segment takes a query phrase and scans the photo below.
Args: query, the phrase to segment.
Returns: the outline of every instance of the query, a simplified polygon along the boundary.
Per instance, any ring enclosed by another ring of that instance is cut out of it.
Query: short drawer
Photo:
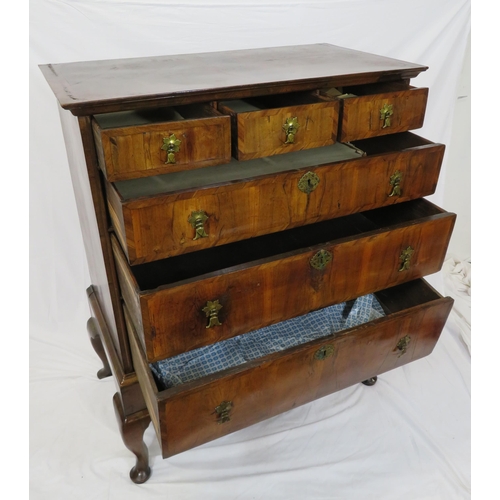
[[[339,141],[348,142],[418,129],[423,126],[428,95],[428,89],[399,86],[392,84],[379,84],[348,88],[343,88],[343,93],[339,99],[341,103],[339,134]]]
[[[230,136],[230,118],[222,115],[209,105],[202,104],[150,110],[129,111],[95,115],[93,121],[93,130],[100,167],[109,181],[114,181],[188,170],[230,162],[231,155]]]
[[[207,345],[315,310],[439,271],[445,256],[456,215],[445,212],[426,200],[421,199],[339,218],[155,262],[129,267],[117,240],[112,238],[122,294],[144,346],[148,360],[154,361]]]
[[[335,101],[328,102],[308,93],[297,93],[219,102],[217,107],[222,113],[231,115],[232,131],[232,151],[233,157],[239,160],[247,160],[329,145],[336,141],[339,103]]]
[[[126,312],[134,366],[165,458],[200,445],[337,391],[388,371],[430,354],[437,342],[453,304],[451,297],[443,298],[423,280],[415,280],[375,294],[387,315],[370,322],[257,359],[163,390],[155,381],[130,315]]]
[[[408,132],[353,143],[353,147],[338,143],[322,148],[244,162],[233,160],[230,164],[201,170],[119,182],[107,185],[109,209],[113,226],[130,264],[134,265],[227,244],[247,238],[285,230],[303,225],[431,195],[435,191],[445,148]]]

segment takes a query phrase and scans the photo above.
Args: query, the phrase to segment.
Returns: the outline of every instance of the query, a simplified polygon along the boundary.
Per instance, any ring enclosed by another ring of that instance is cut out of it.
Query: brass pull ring
[[[214,301],[207,301],[206,306],[202,310],[206,315],[208,319],[208,323],[205,328],[208,329],[216,326],[220,326],[223,324],[219,320],[218,313],[223,306],[219,303],[219,299]]]
[[[195,235],[193,240],[197,240],[201,238],[205,238],[209,235],[206,233],[204,225],[208,218],[207,214],[203,211],[196,211],[191,213],[190,218],[189,216],[188,221],[195,230]]]
[[[297,120],[297,116],[292,118],[287,118],[285,122],[282,127],[286,135],[286,139],[285,144],[290,144],[294,143],[295,135],[297,132],[300,126]]]
[[[176,160],[175,153],[178,153],[180,150],[181,141],[173,134],[168,137],[163,137],[163,144],[160,149],[167,151],[167,160],[164,164],[175,164]]]
[[[394,105],[385,103],[381,109],[380,110],[380,118],[383,122],[383,124],[382,129],[387,128],[391,126],[391,117],[393,114],[393,106]]]

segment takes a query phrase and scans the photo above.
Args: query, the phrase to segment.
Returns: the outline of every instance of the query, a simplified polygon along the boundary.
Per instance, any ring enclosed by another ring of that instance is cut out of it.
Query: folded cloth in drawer
[[[329,335],[336,332],[368,322],[385,315],[380,305],[374,295],[370,294],[349,302],[331,306],[245,334],[205,347],[194,350],[150,364],[153,373],[163,389],[169,388],[258,358]]]

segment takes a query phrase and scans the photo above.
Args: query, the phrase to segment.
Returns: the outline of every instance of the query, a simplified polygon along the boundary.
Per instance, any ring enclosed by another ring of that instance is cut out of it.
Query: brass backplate
[[[327,250],[321,249],[310,259],[310,264],[313,268],[321,271],[325,269],[328,264],[333,258],[331,253]]]
[[[232,401],[223,401],[215,408],[215,412],[217,416],[217,423],[220,424],[230,421],[230,411],[232,410],[233,406],[233,405]]]
[[[308,194],[315,190],[319,184],[320,178],[313,172],[309,171],[301,177],[298,183],[298,189],[304,193]]]
[[[396,350],[400,351],[398,357],[404,354],[407,350],[409,346],[411,339],[410,335],[406,335],[406,336],[400,339],[397,344],[395,350]]]
[[[410,269],[410,267],[411,259],[414,253],[414,249],[410,246],[409,246],[401,252],[399,260],[400,260],[401,264],[399,270],[399,272],[405,271]]]
[[[334,353],[334,346],[330,344],[328,344],[319,348],[315,353],[314,358],[317,360],[322,360],[332,356]]]

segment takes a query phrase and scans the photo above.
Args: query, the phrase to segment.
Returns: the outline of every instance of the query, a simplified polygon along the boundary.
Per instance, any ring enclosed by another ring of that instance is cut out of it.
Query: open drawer
[[[129,267],[116,239],[112,240],[123,297],[144,347],[149,361],[156,361],[319,309],[439,271],[445,256],[456,215],[444,211],[424,199],[404,203],[322,222],[155,262]]]
[[[376,297],[383,308],[387,316],[275,353],[163,390],[158,388],[129,313],[125,310],[135,370],[165,458],[202,444],[355,384],[430,354],[439,338],[453,303],[451,297],[443,298],[423,280],[416,280],[376,293]]]
[[[95,115],[92,124],[100,167],[109,181],[114,181],[195,169],[229,162],[231,157],[230,134],[230,118],[222,115],[208,104],[197,104],[162,109],[127,111]]]
[[[241,162],[234,160],[228,165],[107,184],[108,204],[114,230],[131,265],[139,264],[200,250],[328,219],[431,195],[435,191],[445,147],[408,132],[353,143],[353,147],[338,143],[327,147]]]
[[[239,160],[247,160],[329,145],[336,141],[339,103],[335,101],[326,101],[310,93],[294,93],[218,102],[218,108],[222,113],[231,115],[232,127],[232,151],[233,157]]]
[[[347,142],[417,129],[422,127],[424,120],[429,88],[415,88],[402,83],[386,83],[351,87],[344,87],[341,92],[337,89],[322,90],[320,94],[339,99],[341,105],[340,112],[339,141]]]

